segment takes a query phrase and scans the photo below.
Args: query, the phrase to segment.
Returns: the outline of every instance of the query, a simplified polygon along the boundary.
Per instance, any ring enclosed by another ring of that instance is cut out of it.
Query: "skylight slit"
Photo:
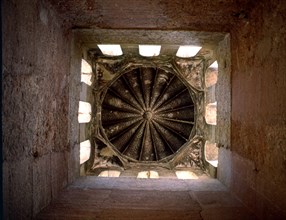
[[[107,56],[119,56],[123,55],[123,53],[120,45],[116,44],[99,44],[98,46],[102,53]]]
[[[80,164],[82,164],[87,161],[90,157],[91,148],[91,144],[89,140],[87,140],[80,143]]]
[[[162,45],[139,45],[139,53],[141,56],[148,57],[158,56],[160,54],[161,46]]]
[[[186,58],[188,58],[196,56],[198,52],[199,52],[202,47],[198,46],[187,45],[185,46],[180,46],[176,54],[177,57]]]
[[[78,122],[81,123],[86,123],[90,122],[91,118],[91,107],[90,103],[81,101],[79,101],[78,119]]]

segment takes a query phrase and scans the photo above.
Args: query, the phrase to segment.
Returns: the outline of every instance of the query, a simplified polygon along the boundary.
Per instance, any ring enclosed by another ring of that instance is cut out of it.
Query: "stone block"
[[[251,213],[244,208],[238,207],[219,207],[221,208],[216,207],[214,208],[206,209],[201,212],[201,215],[204,220],[242,220],[240,219],[249,220],[254,220],[256,219],[255,215]]]
[[[230,188],[231,192],[233,192],[243,204],[247,206],[250,210],[254,210],[256,199],[256,192],[250,187],[248,183],[245,179],[241,178],[238,172],[233,172],[232,176],[233,174],[232,184]]]
[[[9,163],[9,176],[8,174],[9,182],[9,196],[8,207],[9,219],[32,219],[33,199],[33,175],[32,158],[24,158],[16,162]]]
[[[192,192],[193,195],[199,203],[202,208],[205,209],[219,207],[243,207],[243,205],[235,198],[228,192],[224,191],[196,191]]]
[[[36,214],[49,204],[52,198],[51,173],[51,156],[50,154],[46,154],[34,160],[33,165],[33,212],[34,216]]]
[[[9,214],[8,209],[9,211],[10,192],[9,175],[9,163],[5,161],[2,164],[3,174],[2,172],[3,184],[3,212],[2,217],[4,217],[4,219],[8,219]]]
[[[131,190],[133,191],[127,190],[128,191],[120,190],[112,191],[108,199],[104,200],[103,206],[106,209],[121,209],[127,207],[130,209],[143,209],[147,211],[150,210],[163,210],[169,211],[171,210],[176,211],[180,211],[193,210],[191,211],[201,210],[201,208],[197,202],[191,199],[189,195],[184,192],[161,191],[160,193],[153,191]]]
[[[256,193],[256,196],[255,213],[259,219],[271,220],[273,219],[282,220],[286,219],[286,210],[282,210],[278,208],[277,207],[277,206],[264,197],[262,194],[258,193]]]
[[[219,148],[218,159],[218,163],[217,176],[218,180],[222,182],[223,184],[229,188],[231,184],[232,176],[232,163],[231,156],[232,158],[232,153],[231,151],[224,148]]]
[[[51,155],[51,184],[50,182],[52,189],[52,199],[57,198],[59,194],[60,191],[67,185],[68,181],[68,175],[67,166],[68,168],[67,162],[68,158],[67,158],[65,153],[63,152],[53,152]]]
[[[67,168],[68,179],[68,183],[71,183],[77,179],[80,175],[80,146],[79,144],[75,144],[70,151],[66,152],[65,152],[67,159]]]

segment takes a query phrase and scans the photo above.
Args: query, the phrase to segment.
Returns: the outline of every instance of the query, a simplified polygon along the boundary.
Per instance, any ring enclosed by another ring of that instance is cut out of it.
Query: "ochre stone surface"
[[[230,175],[222,178],[236,196],[262,219],[277,219],[285,214],[286,206],[286,142],[286,122],[285,118],[286,106],[285,86],[286,68],[286,29],[285,25],[286,7],[285,1],[279,0],[245,1],[208,0],[196,1],[179,0],[171,1],[154,1],[148,0],[132,1],[126,0],[120,1],[89,1],[73,0],[61,1],[49,0],[57,9],[53,10],[45,0],[34,1],[30,0],[3,0],[3,122],[4,196],[5,219],[30,219],[55,197],[61,189],[76,176],[76,148],[77,125],[70,122],[68,116],[72,103],[77,102],[76,93],[77,79],[80,83],[80,76],[69,76],[70,72],[76,72],[76,68],[70,69],[70,59],[72,40],[70,30],[77,27],[85,28],[126,29],[194,30],[226,32],[230,32],[231,63],[230,67],[230,57],[221,58],[217,61],[224,69],[231,68],[231,126],[231,130],[217,129],[222,144],[220,147],[226,148],[224,162]],[[218,117],[218,128],[222,122],[230,123],[227,118]],[[219,115],[227,109],[217,110]],[[223,94],[223,88],[216,94]],[[73,117],[76,117],[76,110],[73,110]],[[220,73],[218,73],[218,85],[220,81]],[[231,133],[231,140],[226,139]],[[216,209],[208,213],[220,211]]]
[[[242,18],[246,16],[253,6],[253,2],[242,0],[237,1],[219,0],[212,1],[206,0],[195,1],[183,0],[161,1],[163,0],[136,0],[138,1],[122,0],[119,2],[115,0],[107,1],[96,0],[92,1],[70,0],[62,1],[48,0],[58,7],[58,12],[68,21],[72,23],[76,27],[87,28],[94,27],[116,29],[135,29],[139,28],[152,29],[180,29],[206,31],[227,31],[231,30],[231,25],[236,23]],[[89,5],[87,2],[93,2]]]
[[[71,34],[62,27],[62,23],[51,7],[43,1],[8,1],[3,1],[3,38],[4,42],[3,47],[3,143],[4,188],[5,194],[4,198],[5,208],[4,219],[30,219],[50,202],[68,182],[68,157],[70,153],[70,145],[68,124],[69,106],[69,88],[70,48]]]
[[[231,150],[237,153],[233,155],[233,183],[231,187],[236,194],[256,211],[259,217],[271,215],[271,209],[275,206],[276,212],[274,215],[278,213],[286,215],[286,171],[286,97],[285,93],[286,71],[286,64],[284,61],[286,54],[286,40],[285,36],[286,30],[285,24],[286,14],[286,3],[282,1],[261,1],[250,15],[250,20],[239,25],[233,30],[231,43],[232,53],[232,142]]]

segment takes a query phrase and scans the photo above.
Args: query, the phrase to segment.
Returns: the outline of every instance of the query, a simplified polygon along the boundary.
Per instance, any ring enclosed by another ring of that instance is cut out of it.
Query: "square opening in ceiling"
[[[225,41],[226,35],[222,33],[211,33],[180,31],[96,30],[81,30],[77,34],[84,46],[87,57],[93,66],[94,82],[92,86],[97,93],[90,101],[94,109],[91,130],[84,129],[92,143],[94,154],[84,167],[92,174],[92,170],[108,166],[113,169],[127,168],[139,165],[159,166],[171,169],[187,166],[195,166],[207,170],[215,176],[216,168],[207,161],[207,151],[205,145],[206,141],[219,144],[219,137],[216,131],[217,125],[208,122],[212,115],[213,111],[208,111],[209,104],[216,100],[216,88],[219,82],[207,87],[209,69],[216,68],[213,63],[221,62],[222,58],[218,53],[221,49],[220,44]],[[164,108],[160,115],[153,113],[159,109],[152,110],[146,103],[150,104],[156,95],[152,90],[159,83],[155,80],[162,76],[166,78],[176,78],[177,84],[172,85],[171,80],[166,82],[165,89],[158,90],[157,99],[162,99],[157,108]],[[194,112],[185,114],[180,112],[176,115],[171,110],[182,106],[173,106],[169,105],[185,98],[179,98],[182,91],[183,97],[189,94],[195,107]],[[105,53],[99,45],[115,45],[123,50],[118,57]],[[152,54],[140,54],[140,45],[157,45],[157,52],[152,51]],[[141,105],[141,110],[137,113],[142,119],[143,124],[130,122],[130,118],[136,117],[136,111]],[[184,133],[187,127],[181,126],[178,122],[187,123],[193,123],[193,128],[188,135]],[[165,96],[170,98],[164,99],[164,92],[168,91],[167,87],[173,91]],[[192,113],[195,121],[189,118],[185,121],[180,119],[190,116]],[[130,150],[131,146],[137,146],[135,143],[141,143],[135,148]],[[227,80],[223,80],[223,87],[230,87],[225,85]],[[173,141],[177,138],[187,141]],[[121,125],[115,122],[124,121]],[[139,90],[133,89],[138,85]],[[180,89],[179,82],[183,83]],[[229,48],[223,48],[226,52]],[[187,94],[183,93],[186,88]],[[123,113],[129,111],[128,115]],[[165,73],[160,75],[160,71]],[[166,118],[168,123],[164,122]],[[175,88],[179,88],[178,92]]]

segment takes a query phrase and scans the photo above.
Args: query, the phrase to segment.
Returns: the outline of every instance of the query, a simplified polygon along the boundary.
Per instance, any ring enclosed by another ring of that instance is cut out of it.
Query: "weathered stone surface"
[[[218,151],[218,158],[219,162],[217,172],[217,177],[225,186],[229,188],[232,180],[232,172],[231,155],[232,151],[225,149],[227,148],[219,148]]]
[[[170,1],[150,0],[141,0],[137,1],[123,0],[119,2],[114,0],[110,1],[99,1],[101,0],[91,1],[69,0],[60,2],[53,0],[48,0],[58,7],[58,12],[67,20],[73,23],[74,26],[81,27],[92,27],[120,29],[136,29],[140,28],[145,29],[186,29],[216,31],[227,31],[231,30],[231,24],[236,24],[240,20],[247,17],[248,13],[253,7],[253,3],[245,0],[240,0],[239,4],[234,1],[213,1],[203,0],[199,1],[177,0]]]
[[[51,163],[51,158],[50,154],[47,154],[43,156],[38,158],[39,159],[34,160],[33,167],[33,213],[38,213],[38,212],[49,204],[52,198],[52,187],[50,177],[51,179],[51,166],[53,166]]]
[[[225,33],[217,32],[190,31],[182,30],[156,30],[128,29],[123,30],[117,29],[77,29],[76,31],[82,42],[86,47],[91,48],[97,48],[97,43],[104,44],[109,44],[115,42],[121,45],[124,51],[125,49],[133,51],[136,49],[136,54],[138,54],[138,44],[158,44],[162,45],[160,53],[168,54],[166,53],[166,49],[169,49],[174,52],[172,55],[176,53],[180,45],[207,45],[208,49],[201,50],[199,54],[206,57],[212,56],[212,49],[214,49],[218,42],[224,39]]]
[[[9,219],[32,219],[33,199],[33,177],[32,158],[26,158],[16,162],[9,162],[9,175],[4,178],[9,178],[9,186],[8,190],[9,194],[9,200],[5,201],[7,210],[5,210],[8,214]]]
[[[251,20],[242,24],[235,29],[231,43],[232,51],[232,138],[232,150],[236,153],[233,158],[233,185],[235,193],[247,204],[251,204],[251,198],[248,198],[248,192],[244,193],[240,190],[248,188],[254,198],[252,201],[257,204],[261,197],[264,197],[263,201],[268,200],[267,205],[269,208],[262,211],[262,206],[251,207],[263,218],[269,215],[272,207],[276,206],[281,213],[286,210],[286,172],[285,174],[286,154],[286,123],[285,119],[286,105],[285,93],[286,65],[283,58],[286,56],[285,22],[286,3],[279,1],[261,1],[250,15]],[[244,175],[241,179],[236,175]],[[243,164],[250,164],[246,166]],[[248,171],[246,174],[244,170]]]
[[[242,207],[242,204],[239,202],[234,198],[233,198],[229,192],[213,191],[194,191],[196,192],[191,192],[191,194],[199,203],[201,207],[205,208],[209,209],[207,208],[230,207]]]
[[[69,88],[69,95],[68,99],[69,99],[68,105],[69,109],[68,132],[68,138],[70,146],[68,153],[67,152],[68,157],[67,161],[68,165],[68,182],[70,183],[76,179],[79,175],[80,155],[79,149],[80,149],[79,145],[82,140],[79,134],[80,129],[80,125],[78,122],[78,112],[80,96],[81,76],[81,58],[82,60],[81,46],[76,34],[74,33],[70,43],[71,45],[71,49],[70,68],[69,70],[70,72],[68,80]],[[90,137],[84,136],[86,138],[85,140]],[[86,126],[82,126],[84,130]]]
[[[231,107],[232,103],[231,90],[231,61],[232,63],[231,56],[230,37],[231,36],[227,35],[224,40],[219,43],[216,53],[217,54],[218,70],[218,80],[215,86],[215,100],[217,103],[217,123],[215,137],[216,135],[216,143],[218,143],[218,146],[221,147],[229,148],[231,144],[231,114],[232,110]]]
[[[176,63],[178,66],[180,70],[180,71],[187,82],[194,88],[198,90],[203,90],[204,88],[204,61],[199,59],[200,60],[188,60],[190,61],[182,60],[177,60]]]
[[[206,209],[201,212],[201,215],[204,220],[218,220],[216,219],[225,220],[242,220],[240,219],[248,220],[252,220],[256,219],[255,215],[251,213],[247,210],[240,207],[225,207],[223,208],[217,207],[213,208],[210,208]]]
[[[55,13],[51,6],[44,1],[3,1],[3,39],[5,43],[3,47],[3,131],[3,158],[6,169],[4,175],[5,194],[4,199],[5,207],[4,214],[7,219],[30,219],[51,201],[68,182],[67,174],[68,172],[67,159],[63,156],[58,159],[57,154],[65,155],[70,149],[68,122],[69,118],[69,91],[70,51],[71,34],[63,27],[60,19]]]

